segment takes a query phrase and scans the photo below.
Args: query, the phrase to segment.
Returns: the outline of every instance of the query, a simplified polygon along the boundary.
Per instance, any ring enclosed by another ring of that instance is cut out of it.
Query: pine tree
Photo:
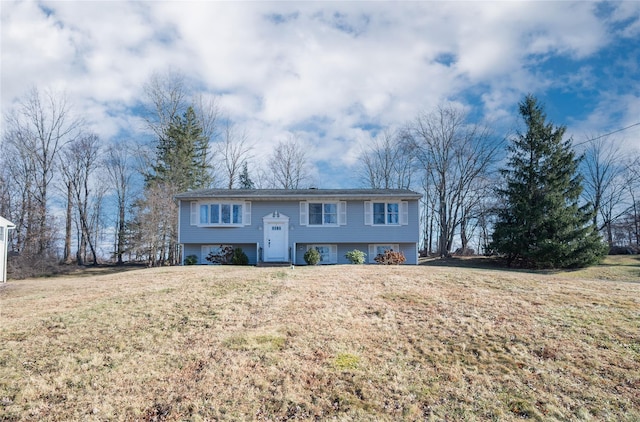
[[[208,153],[209,141],[203,134],[203,130],[192,107],[189,107],[182,117],[175,117],[158,141],[156,153],[156,160],[152,167],[153,172],[146,177],[147,182],[160,182],[169,183],[175,187],[177,191],[183,191],[189,189],[196,189],[209,187],[212,181]]]
[[[256,187],[255,186],[249,175],[247,162],[245,161],[243,164],[243,169],[239,176],[239,181],[240,189],[253,189]]]
[[[587,266],[598,262],[605,252],[605,248],[595,228],[591,223],[591,206],[587,204],[581,207],[578,203],[582,189],[582,180],[577,171],[580,160],[572,150],[571,140],[562,141],[566,128],[562,126],[558,127],[546,122],[546,115],[534,96],[529,95],[519,104],[519,110],[527,128],[526,133],[518,135],[508,149],[510,156],[507,168],[500,171],[505,179],[504,188],[498,190],[504,205],[498,212],[498,220],[495,226],[492,245],[493,250],[506,256],[509,266],[516,261],[524,266],[540,268],[562,268]]]
[[[148,261],[150,265],[174,265],[180,262],[180,250],[178,242],[178,208],[173,199],[174,195],[189,189],[197,189],[210,187],[212,180],[208,155],[209,138],[205,136],[202,125],[193,108],[189,107],[182,116],[175,116],[164,130],[160,131],[154,163],[150,166],[152,170],[145,175],[146,186],[143,197],[135,204],[136,216],[140,222],[138,228],[141,232],[141,241],[149,250]]]

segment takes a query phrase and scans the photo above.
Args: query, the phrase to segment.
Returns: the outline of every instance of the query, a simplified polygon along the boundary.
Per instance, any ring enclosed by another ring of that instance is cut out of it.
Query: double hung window
[[[377,203],[373,202],[373,224],[399,224],[399,203]]]
[[[307,250],[314,248],[319,252],[320,258],[319,264],[337,264],[337,245],[333,244],[321,244],[319,245],[308,245]]]
[[[309,203],[309,225],[338,225],[338,220],[337,203]]]
[[[334,202],[300,202],[300,225],[317,226],[337,226],[346,225],[346,202],[342,201]]]
[[[201,245],[201,257],[200,264],[218,264],[229,263],[233,251],[233,247],[230,245]]]
[[[397,202],[365,202],[365,225],[404,225],[408,224],[408,203],[405,201],[401,201]]]
[[[198,202],[191,203],[191,224],[203,226],[241,226],[250,224],[250,203],[214,202],[208,203]]]

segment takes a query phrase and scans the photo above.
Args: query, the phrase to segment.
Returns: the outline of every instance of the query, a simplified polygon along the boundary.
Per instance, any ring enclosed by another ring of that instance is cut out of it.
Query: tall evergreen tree
[[[193,107],[188,107],[183,116],[174,116],[168,126],[159,133],[156,154],[149,173],[145,174],[146,186],[143,197],[135,205],[138,218],[140,222],[138,229],[142,231],[140,240],[149,250],[148,261],[151,266],[179,263],[180,255],[177,232],[178,210],[173,198],[176,194],[189,189],[208,188],[212,182],[208,152],[209,148],[209,138],[204,135],[203,127]]]
[[[155,164],[152,165],[152,173],[147,175],[147,182],[160,182],[169,183],[175,187],[177,191],[183,191],[189,189],[207,188],[212,182],[208,152],[209,148],[209,139],[203,135],[202,127],[193,108],[189,107],[182,117],[175,117],[158,141]]]
[[[239,176],[239,181],[240,189],[255,189],[255,185],[251,179],[248,170],[248,165],[246,161],[243,163],[243,167],[242,171]]]
[[[510,156],[507,168],[500,171],[505,179],[504,188],[497,190],[503,201],[503,206],[498,212],[498,218],[493,235],[492,248],[497,252],[505,255],[510,265],[516,261],[525,266],[541,268],[558,268],[581,267],[597,263],[606,250],[595,228],[591,223],[592,207],[588,204],[581,207],[578,203],[582,189],[582,179],[577,171],[580,160],[572,150],[571,140],[562,141],[566,128],[562,126],[556,127],[551,123],[546,123],[546,115],[534,96],[529,95],[519,104],[519,111],[527,128],[526,133],[517,135],[508,149]]]

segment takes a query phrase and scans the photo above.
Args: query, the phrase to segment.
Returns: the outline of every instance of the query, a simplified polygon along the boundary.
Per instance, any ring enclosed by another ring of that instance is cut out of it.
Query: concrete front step
[[[292,265],[291,262],[260,262],[255,266],[260,267],[289,267]]]

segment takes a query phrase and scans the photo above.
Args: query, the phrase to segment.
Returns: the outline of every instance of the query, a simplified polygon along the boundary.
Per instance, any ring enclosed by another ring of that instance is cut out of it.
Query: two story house
[[[304,265],[304,253],[311,248],[317,249],[321,258],[320,264],[336,264],[349,263],[344,254],[354,248],[367,253],[367,262],[372,263],[378,254],[390,249],[404,252],[407,264],[418,264],[419,226],[419,201],[421,195],[410,190],[398,189],[242,189],[235,190],[219,189],[192,190],[175,196],[179,209],[179,242],[182,246],[183,256],[197,257],[197,263],[207,264],[206,257],[211,253],[217,254],[224,247],[241,248],[247,255],[251,264],[285,262]]]

